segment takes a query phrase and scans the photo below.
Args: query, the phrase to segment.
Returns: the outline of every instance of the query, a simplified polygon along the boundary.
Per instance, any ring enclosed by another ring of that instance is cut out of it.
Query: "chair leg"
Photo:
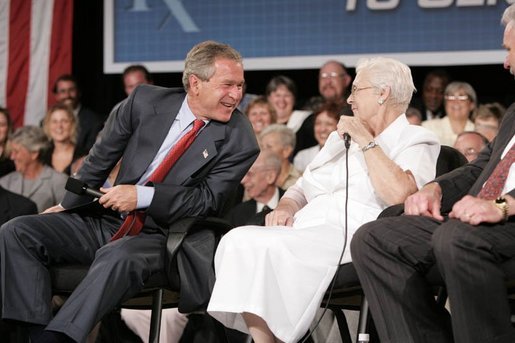
[[[351,336],[350,338],[350,333],[346,318],[342,308],[334,307],[330,306],[329,308],[333,312],[336,319],[337,320],[338,328],[340,332],[340,336],[342,340],[343,343],[352,343]]]
[[[153,295],[151,317],[149,337],[149,343],[159,343],[160,329],[161,323],[162,307],[163,289],[159,289],[154,291]]]
[[[359,318],[357,338],[356,342],[359,343],[365,343],[369,342],[370,338],[368,331],[368,326],[370,318],[368,301],[364,295],[362,299],[360,310],[360,314]]]

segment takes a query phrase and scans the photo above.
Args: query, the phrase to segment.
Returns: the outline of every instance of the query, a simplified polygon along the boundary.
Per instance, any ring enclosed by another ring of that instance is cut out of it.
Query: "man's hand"
[[[99,199],[99,203],[106,208],[110,208],[115,211],[120,212],[130,212],[135,210],[137,205],[137,191],[135,185],[118,185],[111,188],[100,188],[100,191],[106,193],[101,197]]]
[[[456,218],[463,222],[473,225],[477,225],[484,222],[489,223],[496,223],[500,222],[504,219],[502,211],[490,200],[486,200],[467,195],[459,201],[455,203],[452,210],[449,215],[450,218]]]
[[[442,191],[438,183],[432,182],[423,187],[422,189],[408,197],[405,202],[404,212],[408,215],[419,215],[431,217],[443,222],[444,217],[440,214]]]
[[[52,213],[56,213],[66,210],[59,204],[52,207],[48,208],[44,211],[43,210],[42,214]]]

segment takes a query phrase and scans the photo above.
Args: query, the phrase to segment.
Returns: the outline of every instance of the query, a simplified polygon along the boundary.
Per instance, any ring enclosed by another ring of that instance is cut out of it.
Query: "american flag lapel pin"
[[[207,158],[208,157],[208,153],[207,149],[203,149],[205,150],[202,152],[204,158]]]

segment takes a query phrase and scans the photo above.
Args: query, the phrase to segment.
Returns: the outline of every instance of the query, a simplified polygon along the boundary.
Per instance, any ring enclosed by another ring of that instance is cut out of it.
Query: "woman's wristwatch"
[[[376,147],[379,146],[378,142],[377,144],[374,140],[370,142],[366,145],[361,148],[362,152],[366,152],[368,150]]]

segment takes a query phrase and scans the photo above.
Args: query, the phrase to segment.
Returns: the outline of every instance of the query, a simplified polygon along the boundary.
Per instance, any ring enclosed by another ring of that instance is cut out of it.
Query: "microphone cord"
[[[350,143],[350,140],[346,139],[345,142],[346,149],[345,160],[346,175],[345,180],[345,187],[346,191],[345,195],[344,214],[344,232],[343,230],[344,240],[343,248],[338,261],[337,268],[329,289],[329,293],[322,313],[314,326],[305,336],[300,343],[305,343],[309,337],[313,334],[320,324],[326,312],[327,312],[332,295],[333,291],[335,285],[336,277],[341,266],[341,264],[347,244],[347,236],[348,214],[348,197],[349,175],[349,164],[348,159]]]

